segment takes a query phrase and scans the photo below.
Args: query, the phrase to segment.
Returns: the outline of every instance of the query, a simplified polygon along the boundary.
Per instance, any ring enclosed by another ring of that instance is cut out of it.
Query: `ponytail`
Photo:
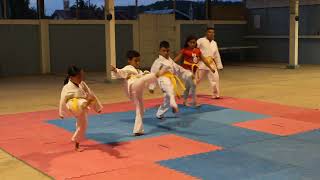
[[[69,65],[67,72],[67,76],[65,80],[64,81],[64,85],[66,85],[69,81],[69,79],[70,77],[78,75],[81,71],[83,69],[76,67],[78,66],[72,65],[70,67]]]
[[[64,81],[64,85],[66,85],[69,81],[70,76],[68,75],[67,75]]]

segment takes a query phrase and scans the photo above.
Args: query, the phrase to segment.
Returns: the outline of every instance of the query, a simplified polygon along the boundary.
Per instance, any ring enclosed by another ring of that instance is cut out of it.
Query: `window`
[[[140,0],[136,1],[137,0],[116,0],[115,3],[115,19],[118,20],[130,20],[137,19],[138,11],[138,7],[136,7],[136,2],[139,2],[140,4]]]
[[[259,15],[254,15],[254,28],[256,29],[260,29],[261,27],[261,16]]]
[[[0,19],[3,19],[4,18],[4,14],[3,1],[0,1]]]
[[[47,18],[60,20],[61,19],[76,19],[76,15],[74,11],[73,13],[71,10],[71,6],[75,4],[76,4],[76,0],[46,0],[44,1],[45,11],[45,15]]]
[[[174,1],[172,0],[159,0],[155,1],[145,0],[140,0],[139,3],[139,13],[150,14],[173,14],[174,12]]]
[[[38,18],[37,13],[37,0],[9,0],[11,1],[7,1],[7,10],[8,18],[15,19],[34,19]]]
[[[181,20],[194,20],[192,19],[202,20],[206,18],[206,13],[205,0],[188,0],[190,1],[184,0],[177,0],[176,3],[176,19]]]
[[[76,11],[76,15],[78,19],[104,19],[104,0],[78,0],[78,12],[77,9],[76,2],[70,9]]]
[[[104,19],[104,0],[50,0],[45,0],[45,14],[48,18],[60,20],[63,19]]]
[[[126,20],[137,19],[139,14],[145,13],[148,14],[173,14],[174,1],[172,0],[116,0],[115,3],[115,15],[117,20]]]

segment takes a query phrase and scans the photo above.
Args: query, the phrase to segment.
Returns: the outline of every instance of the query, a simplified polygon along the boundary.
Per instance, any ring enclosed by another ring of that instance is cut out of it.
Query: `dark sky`
[[[51,15],[56,9],[63,9],[63,0],[45,0],[45,10],[47,15]],[[113,0],[115,1],[115,5],[133,5],[135,4],[135,0]],[[139,0],[139,5],[146,5],[151,4],[160,0]],[[96,4],[99,6],[104,4],[104,0],[90,0],[91,3]],[[30,6],[35,7],[36,7],[36,0],[30,0]],[[71,5],[74,4],[75,0],[69,0]],[[237,1],[242,1],[240,0],[223,0],[226,1],[232,1],[236,2]],[[204,1],[205,0],[189,0],[192,1],[199,1],[197,2]],[[89,0],[85,0],[87,1]],[[180,0],[176,0],[178,1]]]

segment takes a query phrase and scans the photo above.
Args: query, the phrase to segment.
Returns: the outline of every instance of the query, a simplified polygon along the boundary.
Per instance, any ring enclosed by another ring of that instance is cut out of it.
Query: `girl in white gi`
[[[64,118],[65,110],[66,109],[73,114],[76,119],[76,130],[73,135],[71,140],[75,143],[75,150],[80,151],[79,149],[80,145],[80,141],[85,138],[85,135],[88,123],[88,119],[87,117],[89,108],[92,107],[96,112],[100,113],[103,107],[98,99],[93,92],[87,85],[83,80],[84,78],[84,74],[83,70],[73,65],[68,68],[68,75],[64,82],[64,86],[62,90],[61,95],[59,109],[59,114],[60,118]]]
[[[218,70],[224,69],[223,68],[223,67],[217,44],[214,40],[214,37],[215,33],[214,28],[210,27],[207,28],[206,36],[197,40],[197,44],[199,49],[200,49],[202,54],[210,63],[211,60],[211,66],[216,69],[215,73],[210,72],[209,68],[202,62],[199,62],[199,76],[197,77],[198,83],[202,80],[204,76],[207,76],[210,83],[213,89],[213,93],[212,98],[216,99],[220,98],[219,75]]]
[[[189,36],[188,36],[185,42],[184,48],[180,50],[179,54],[177,56],[174,60],[177,62],[181,61],[182,58],[183,60],[182,67],[187,70],[191,72],[196,76],[197,76],[199,72],[198,70],[199,68],[198,63],[199,61],[203,61],[208,68],[209,68],[212,73],[215,73],[215,71],[206,60],[202,55],[200,49],[197,48],[197,39],[195,36],[191,35]],[[189,95],[191,92],[192,100],[191,105],[197,107],[201,105],[197,104],[196,97],[196,82],[189,79],[184,79],[186,89],[184,93],[184,103],[183,103],[186,107]]]
[[[162,76],[158,78],[158,83],[160,87],[164,94],[164,102],[159,108],[156,115],[157,118],[161,119],[165,116],[164,115],[169,109],[171,107],[173,111],[173,113],[178,113],[179,111],[175,98],[175,95],[180,96],[178,86],[181,86],[183,91],[185,90],[184,84],[181,81],[177,76],[179,76],[183,79],[188,79],[192,80],[192,76],[193,76],[192,72],[186,70],[177,64],[171,59],[169,55],[170,51],[170,46],[168,42],[163,40],[160,44],[159,55],[158,59],[155,60],[151,68],[151,73],[155,72],[162,66],[168,70],[169,71]],[[151,92],[152,94],[156,86],[156,83],[154,83],[149,86],[150,93]]]
[[[130,99],[135,103],[136,109],[136,114],[134,127],[133,132],[135,136],[139,136],[144,134],[143,121],[144,110],[143,99],[143,92],[145,87],[151,83],[156,82],[157,78],[166,71],[163,69],[158,69],[155,73],[151,73],[147,71],[142,72],[139,68],[140,66],[140,54],[136,51],[132,50],[127,52],[128,65],[121,69],[118,69],[112,66],[111,65],[112,74],[117,78],[124,79],[124,85],[125,91],[129,99]]]

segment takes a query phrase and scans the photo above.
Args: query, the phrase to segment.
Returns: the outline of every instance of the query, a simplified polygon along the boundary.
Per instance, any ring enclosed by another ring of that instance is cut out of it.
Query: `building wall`
[[[105,57],[105,50],[104,29],[104,25],[50,25],[49,30],[50,40],[49,38],[50,47],[51,72],[58,73],[65,72],[67,68],[70,64],[74,64],[81,67],[86,71],[104,71],[106,66]]]
[[[117,67],[123,67],[128,64],[127,63],[128,61],[127,62],[126,52],[133,49],[133,26],[130,24],[116,24],[116,55]]]
[[[40,51],[39,30],[39,26],[35,25],[0,24],[0,76],[6,76],[20,74],[24,75],[27,74],[35,74],[40,73]]]
[[[40,21],[36,20],[0,20],[0,54],[0,76],[9,75],[41,74],[41,64],[48,62],[50,66],[48,72],[61,74],[65,72],[68,65],[73,64],[83,67],[85,71],[103,72],[106,70],[105,31],[105,21],[80,21],[74,20],[64,21],[54,20],[46,21],[48,28],[42,28],[48,35],[48,40],[42,41],[42,43],[48,44],[49,49],[42,51],[49,54],[41,56],[41,39]],[[159,42],[163,40],[170,41],[171,47],[172,57],[175,56],[183,45],[186,37],[191,34],[195,34],[199,37],[204,35],[207,26],[215,26],[217,34],[216,39],[220,47],[240,45],[244,42],[243,37],[245,36],[246,24],[245,20],[240,22],[226,21],[175,21],[173,17],[164,15],[154,17],[152,16],[146,16],[144,20],[124,21],[117,21],[116,26],[116,49],[117,67],[124,67],[127,63],[126,52],[131,49],[140,50],[142,57],[142,63],[141,64],[143,68],[150,68],[154,60],[158,54]]]
[[[259,47],[258,49],[249,51],[248,58],[259,60],[270,58],[269,60],[281,62],[288,62],[289,56],[289,6],[283,6],[281,7],[257,8],[253,8],[249,10],[248,27],[248,36],[247,41],[256,43]],[[299,64],[320,64],[320,54],[319,50],[320,44],[320,23],[320,4],[315,3],[314,5],[302,5],[300,6],[299,43]],[[254,16],[260,16],[261,28],[259,29],[254,28]]]
[[[215,31],[216,34],[215,39],[220,47],[224,47],[239,46],[245,44],[245,40],[244,38],[246,34],[246,29],[247,25],[245,24],[216,24],[218,25],[214,25]],[[183,47],[186,39],[189,35],[194,35],[199,38],[204,37],[206,32],[207,24],[181,24],[180,31],[180,47]]]

